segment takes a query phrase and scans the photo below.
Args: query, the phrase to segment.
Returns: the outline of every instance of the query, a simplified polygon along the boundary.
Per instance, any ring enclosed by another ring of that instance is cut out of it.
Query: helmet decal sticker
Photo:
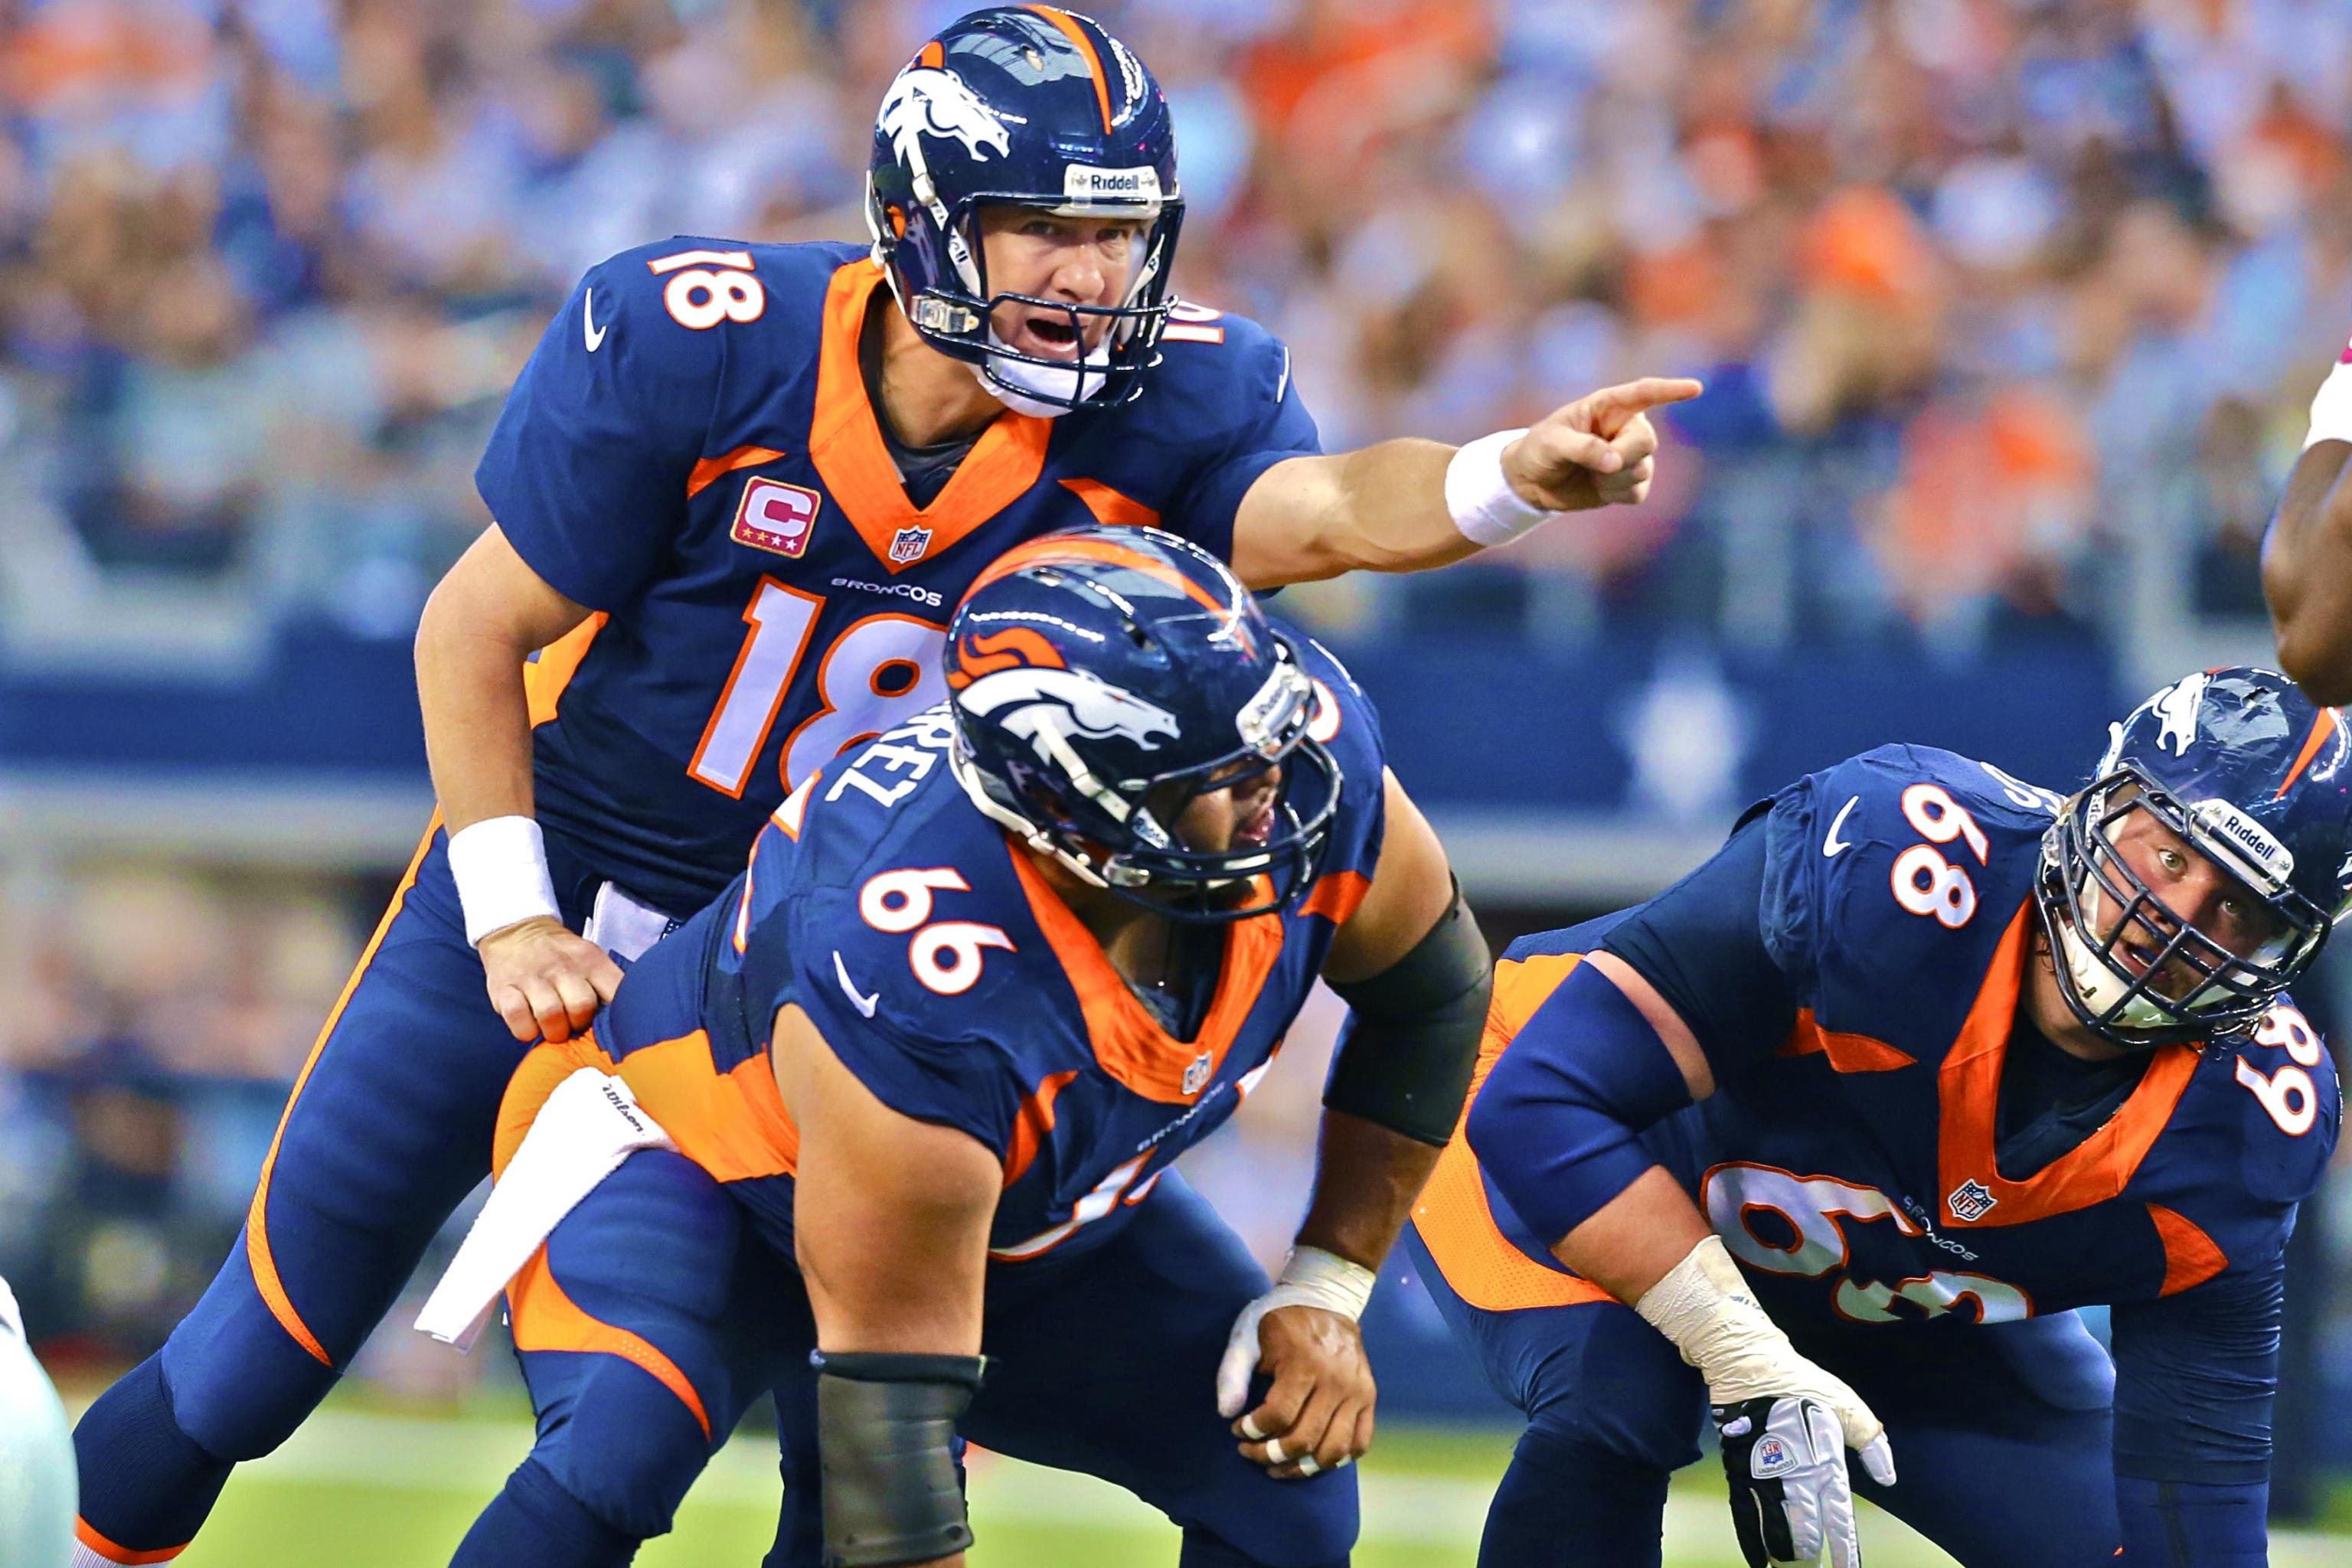
[[[917,138],[920,135],[960,142],[973,159],[985,160],[989,148],[1001,157],[1011,152],[1011,132],[1003,119],[950,71],[916,65],[901,72],[887,90],[877,118],[877,130],[891,138],[905,163],[919,171],[927,165]]]
[[[987,715],[1004,729],[1031,740],[1043,757],[1051,755],[1045,740],[1077,735],[1094,738],[1122,737],[1144,751],[1157,750],[1162,737],[1175,739],[1180,732],[1176,718],[1164,710],[1086,672],[1033,667],[999,670],[975,679],[956,700],[974,713]]]

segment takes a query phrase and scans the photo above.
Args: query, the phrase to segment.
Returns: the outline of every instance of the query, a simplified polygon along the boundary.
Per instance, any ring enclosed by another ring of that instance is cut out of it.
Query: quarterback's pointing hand
[[[1701,383],[1688,378],[1646,377],[1597,391],[1551,412],[1503,450],[1501,461],[1512,491],[1522,500],[1548,510],[1580,510],[1606,504],[1638,504],[1647,497],[1659,436],[1646,415],[1650,409],[1697,396],[1703,390]]]
[[[489,999],[517,1039],[527,1042],[541,1038],[559,1044],[585,1029],[602,1005],[613,998],[623,973],[604,948],[574,933],[550,916],[530,918],[484,936],[478,943]]]

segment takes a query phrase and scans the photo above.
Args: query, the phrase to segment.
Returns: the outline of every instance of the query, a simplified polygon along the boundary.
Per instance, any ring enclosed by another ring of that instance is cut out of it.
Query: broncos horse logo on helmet
[[[957,701],[973,712],[987,717],[1011,733],[1028,736],[1043,759],[1054,760],[1050,742],[1076,736],[1098,739],[1118,736],[1145,751],[1159,749],[1159,736],[1177,737],[1177,721],[1164,710],[1110,685],[1088,671],[1049,668],[1019,668],[982,676],[963,689]]]
[[[2045,837],[2037,900],[2063,996],[2079,1019],[2113,1044],[2132,1047],[2239,1037],[2251,1031],[2290,984],[2312,964],[2352,889],[2352,734],[2335,710],[2315,705],[2282,674],[2247,667],[2197,673],[2158,691],[2112,729],[2110,743],[2094,781],[2069,802]],[[2258,937],[2233,943],[2184,918],[2117,848],[2119,832],[2136,813],[2148,813],[2175,838],[2211,862],[2259,903]]]
[[[970,363],[990,391],[1016,410],[1049,416],[1120,404],[1135,396],[1154,363],[1171,306],[1170,276],[1181,215],[1171,112],[1159,85],[1131,51],[1090,17],[1041,5],[994,7],[961,16],[924,45],[889,87],[877,117],[868,176],[866,216],[875,251],[903,313],[929,347]],[[1061,216],[1142,219],[1146,225],[1123,298],[1092,306],[991,289],[977,216],[985,205],[1021,205]],[[1025,353],[1008,345],[991,325],[992,311],[1007,303],[1066,313],[1076,342],[1099,341],[1076,363]]]
[[[1006,123],[954,74],[941,69],[914,66],[901,72],[887,92],[877,120],[878,132],[888,137],[900,161],[913,170],[928,169],[919,137],[957,141],[971,159],[984,160],[992,148],[1000,157],[1010,153],[1012,133]]]
[[[954,774],[979,810],[1093,886],[1109,889],[1181,920],[1221,921],[1290,907],[1312,887],[1336,817],[1342,782],[1336,762],[1312,732],[1318,698],[1290,644],[1225,565],[1190,542],[1152,528],[1095,526],[1050,534],[1016,548],[989,565],[956,610],[946,651]],[[1279,769],[1270,831],[1212,849],[1185,843],[1176,826],[1194,799],[1265,774]]]

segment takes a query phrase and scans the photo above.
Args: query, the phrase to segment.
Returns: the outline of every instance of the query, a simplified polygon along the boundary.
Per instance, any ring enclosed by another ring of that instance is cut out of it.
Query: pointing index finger
[[[1700,395],[1705,389],[1699,381],[1686,377],[1657,377],[1652,376],[1604,388],[1591,394],[1590,401],[1596,414],[1607,414],[1625,417],[1661,405],[1687,400]]]

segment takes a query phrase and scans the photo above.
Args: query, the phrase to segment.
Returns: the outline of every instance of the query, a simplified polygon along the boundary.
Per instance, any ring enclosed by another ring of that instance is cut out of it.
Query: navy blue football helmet
[[[2038,901],[2062,991],[2076,1017],[2108,1041],[2128,1047],[2237,1038],[2251,1031],[2287,986],[2313,963],[2352,889],[2352,738],[2335,710],[2316,706],[2281,673],[2232,667],[2192,675],[2158,692],[2111,730],[2111,742],[2091,784],[2066,804],[2044,840]],[[2116,835],[2134,813],[2145,812],[2252,893],[2261,905],[2234,947],[2181,917],[2117,849]]]
[[[1153,528],[1094,526],[1046,535],[1011,550],[983,571],[954,614],[943,658],[954,732],[951,765],[966,794],[984,814],[1085,880],[1180,919],[1214,922],[1293,907],[1313,884],[1328,843],[1343,784],[1336,761],[1311,731],[1318,698],[1292,646],[1223,563],[1186,540]],[[1196,797],[1281,770],[1268,816],[1221,848],[1199,848],[1177,836],[1177,821]]]
[[[1090,18],[1043,5],[990,7],[961,17],[925,45],[891,83],[877,117],[868,181],[867,217],[876,255],[908,321],[932,348],[974,365],[988,388],[1017,409],[1047,414],[1119,404],[1136,395],[1153,363],[1171,303],[1168,285],[1181,216],[1171,111],[1160,87],[1129,48]],[[1030,206],[1063,215],[1149,219],[1129,287],[1118,304],[1087,307],[990,289],[978,219],[983,205]],[[1076,363],[1016,351],[992,331],[991,310],[1006,301],[1066,312],[1080,355]],[[1088,321],[1102,323],[1098,346],[1086,350]]]

